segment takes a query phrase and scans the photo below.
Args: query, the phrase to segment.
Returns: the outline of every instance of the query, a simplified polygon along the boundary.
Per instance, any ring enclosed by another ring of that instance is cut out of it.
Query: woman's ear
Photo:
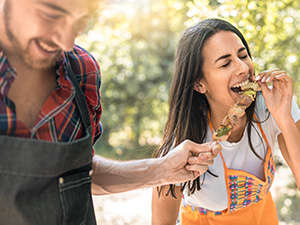
[[[207,91],[206,85],[201,81],[198,81],[194,83],[194,85],[193,89],[198,92],[202,94],[205,94]]]

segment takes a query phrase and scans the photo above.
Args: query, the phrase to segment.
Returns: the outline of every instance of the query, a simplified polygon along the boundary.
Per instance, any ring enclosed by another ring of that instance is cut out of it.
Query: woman
[[[246,110],[245,114],[239,118],[226,141],[220,142],[222,150],[207,172],[192,182],[153,189],[152,206],[152,225],[159,225],[175,224],[179,209],[181,204],[180,219],[182,225],[205,224],[215,224],[246,225],[265,224],[269,225],[278,224],[276,209],[269,190],[273,180],[275,169],[275,165],[273,159],[274,145],[277,138],[282,154],[293,172],[298,187],[300,187],[300,158],[300,120],[300,112],[296,103],[292,100],[293,86],[292,81],[285,72],[278,69],[263,72],[255,77],[253,63],[248,45],[240,31],[228,22],[218,19],[207,19],[192,27],[187,29],[180,40],[176,55],[175,70],[170,92],[169,107],[169,114],[162,145],[155,155],[160,157],[166,154],[172,146],[187,138],[200,143],[211,142],[214,131],[221,125],[231,107],[240,99],[240,94],[234,91],[246,82],[256,80],[260,86],[262,90]],[[272,87],[268,86],[272,82]]]

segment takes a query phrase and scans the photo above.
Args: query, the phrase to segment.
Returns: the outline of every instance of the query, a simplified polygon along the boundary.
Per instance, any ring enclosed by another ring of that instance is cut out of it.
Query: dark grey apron
[[[75,101],[87,134],[82,138],[71,143],[54,143],[38,140],[5,136],[0,136],[0,225],[96,225],[95,217],[91,195],[91,178],[89,173],[91,169],[92,155],[90,129],[91,131],[90,121],[87,109],[86,101],[72,72],[69,61],[67,60],[68,73],[76,90]]]

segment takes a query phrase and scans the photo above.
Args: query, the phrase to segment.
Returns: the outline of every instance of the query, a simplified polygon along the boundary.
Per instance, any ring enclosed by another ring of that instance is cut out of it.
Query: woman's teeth
[[[249,83],[249,81],[247,78],[247,80],[235,85],[231,87],[231,90],[236,93],[238,93],[243,92],[241,91],[245,88],[242,87],[246,87]]]
[[[243,82],[233,86],[232,88],[241,88],[249,84],[249,80],[247,80]]]

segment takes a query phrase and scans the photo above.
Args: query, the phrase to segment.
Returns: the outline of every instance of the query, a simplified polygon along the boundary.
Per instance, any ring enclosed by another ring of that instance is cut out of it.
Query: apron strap
[[[68,75],[75,88],[75,101],[77,106],[84,126],[90,135],[92,134],[92,130],[89,113],[88,110],[88,106],[84,95],[81,89],[77,80],[76,79],[76,75],[73,71],[71,66],[71,62],[69,58],[70,58],[68,54],[71,54],[69,53],[65,53],[64,56],[65,54],[66,67]]]
[[[265,141],[267,145],[267,148],[270,148],[270,146],[266,136],[265,135],[265,134],[262,128],[260,123],[257,118],[256,114],[254,112],[253,116],[258,126]]]

